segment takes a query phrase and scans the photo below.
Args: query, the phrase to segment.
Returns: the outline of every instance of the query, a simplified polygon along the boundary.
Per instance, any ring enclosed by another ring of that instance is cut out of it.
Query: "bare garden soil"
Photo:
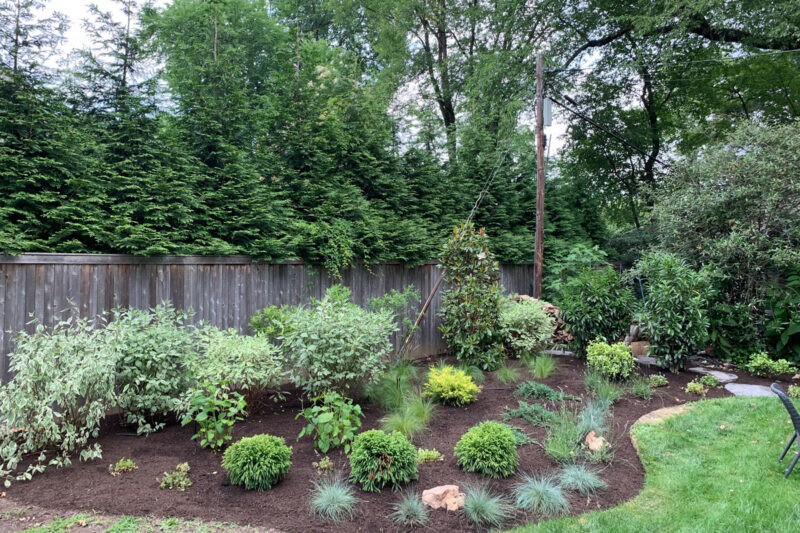
[[[311,463],[320,460],[309,439],[296,440],[304,421],[294,419],[302,404],[297,391],[290,391],[286,400],[278,403],[267,402],[234,428],[234,440],[264,432],[284,437],[293,448],[292,465],[285,479],[268,492],[251,492],[230,484],[220,464],[221,455],[201,448],[192,438],[192,427],[171,426],[146,438],[126,435],[114,416],[109,418],[99,440],[103,450],[103,459],[59,469],[52,468],[28,482],[15,483],[7,492],[10,500],[19,505],[32,505],[56,511],[95,511],[118,515],[149,515],[236,523],[293,532],[365,532],[398,531],[387,516],[402,492],[357,492],[361,500],[356,520],[335,525],[309,515],[307,498],[311,483],[318,475]],[[641,415],[656,409],[699,399],[682,391],[686,383],[696,377],[695,373],[667,374],[670,385],[656,390],[649,403],[627,395],[613,405],[613,463],[599,466],[601,477],[609,487],[591,499],[569,492],[571,514],[614,506],[635,496],[643,486],[644,471],[627,433]],[[489,419],[501,420],[506,406],[513,408],[518,404],[512,393],[517,384],[502,385],[492,373],[487,373],[483,391],[476,403],[464,408],[438,407],[427,433],[414,443],[421,448],[434,448],[445,454],[445,461],[421,465],[419,479],[402,490],[419,492],[443,484],[487,483],[486,478],[459,470],[453,452],[454,446],[466,430],[478,422]],[[543,383],[572,395],[585,396],[583,360],[559,356],[557,370]],[[557,474],[558,467],[536,443],[519,448],[521,472],[537,475]],[[161,490],[157,478],[184,462],[190,463],[193,486],[185,492]],[[471,531],[476,528],[458,513],[431,510],[430,531]],[[108,465],[124,457],[134,460],[139,469],[113,478],[109,473]],[[349,474],[348,459],[340,449],[329,454],[340,474]],[[377,427],[382,413],[366,405],[363,430]],[[524,428],[536,440],[543,443],[545,431],[516,418],[511,423]],[[494,490],[509,493],[516,480],[514,476],[508,479],[487,481]],[[519,513],[505,525],[523,524],[538,518]],[[729,396],[725,389],[712,389],[707,397]],[[746,377],[748,383],[768,384],[768,380]],[[658,370],[640,367],[645,376]],[[523,370],[521,380],[531,379]],[[746,381],[740,372],[740,382]]]

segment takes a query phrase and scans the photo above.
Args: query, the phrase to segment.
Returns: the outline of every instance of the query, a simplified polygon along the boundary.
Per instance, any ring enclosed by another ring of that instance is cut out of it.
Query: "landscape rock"
[[[736,396],[748,396],[752,397],[767,396],[773,396],[774,394],[769,387],[763,385],[730,383],[725,385],[725,389],[727,390]]]
[[[701,367],[693,367],[688,369],[689,372],[691,372],[703,375],[708,375],[713,377],[717,379],[721,384],[729,383],[738,379],[737,375],[732,373],[724,372],[707,368]]]
[[[586,436],[585,441],[588,447],[591,452],[596,452],[600,450],[609,445],[605,438],[598,436],[593,430]]]
[[[650,344],[648,341],[634,341],[630,343],[632,355],[635,357],[647,356],[649,350]]]
[[[461,492],[459,486],[455,485],[442,485],[423,491],[422,496],[422,502],[433,509],[437,509],[444,508],[449,511],[456,511],[462,508],[464,504],[465,494]]]
[[[657,361],[654,357],[643,355],[641,356],[636,357],[636,362],[645,366],[657,365]]]

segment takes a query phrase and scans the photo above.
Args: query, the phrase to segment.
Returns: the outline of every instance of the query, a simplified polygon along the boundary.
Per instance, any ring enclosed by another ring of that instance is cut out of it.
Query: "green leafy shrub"
[[[19,332],[15,338],[15,351],[9,355],[9,372],[15,376],[9,383],[0,385],[0,416],[3,428],[23,428],[20,432],[0,430],[0,476],[8,487],[12,479],[27,480],[34,474],[44,471],[48,465],[67,466],[71,464],[71,455],[78,454],[82,461],[101,457],[102,451],[98,443],[90,444],[90,440],[99,434],[100,425],[107,412],[116,404],[115,384],[114,379],[116,353],[104,340],[105,331],[94,329],[89,321],[82,319],[69,319],[58,323],[50,330],[38,323],[33,333]],[[26,456],[34,457],[23,470],[17,471]]]
[[[405,290],[401,292],[393,289],[381,297],[372,298],[367,305],[367,309],[372,312],[387,312],[391,314],[397,322],[399,339],[405,341],[411,333],[415,332],[420,327],[414,325],[414,321],[417,311],[417,304],[419,303],[420,293],[413,285],[408,285]],[[412,347],[401,344],[395,354],[397,360],[402,354],[400,352],[409,350]]]
[[[424,386],[424,395],[442,404],[460,406],[466,405],[475,401],[481,389],[463,370],[448,365],[439,368],[431,367],[428,374],[428,378]]]
[[[590,342],[596,339],[609,342],[622,338],[627,331],[633,316],[635,300],[632,290],[624,284],[624,278],[611,267],[606,267],[598,270],[588,269],[581,272],[566,284],[563,298],[560,302],[561,316],[574,339],[575,354],[580,356],[584,355],[586,348]]]
[[[309,395],[318,396],[327,391],[334,391],[344,396],[358,392],[364,384],[376,381],[385,368],[385,358],[391,351],[390,337],[396,328],[393,318],[389,312],[371,313],[350,302],[350,291],[345,287],[333,285],[322,300],[312,302],[312,308],[298,308],[289,314],[281,341],[283,350],[291,356],[295,371],[293,375],[296,384],[304,388]]]
[[[379,430],[370,430],[357,435],[354,441],[350,458],[351,473],[350,480],[360,484],[365,491],[377,492],[389,484],[396,491],[403,485],[418,478],[417,452],[414,446],[400,433],[394,433],[388,434]]]
[[[642,282],[644,293],[645,305],[638,317],[645,335],[650,341],[649,354],[657,358],[661,366],[676,371],[684,368],[687,357],[697,352],[708,339],[709,322],[708,317],[708,301],[711,295],[711,288],[708,270],[695,271],[683,260],[671,254],[662,252],[651,252],[643,255],[633,270],[633,274]]]
[[[570,243],[565,253],[558,255],[556,259],[549,261],[545,260],[545,275],[543,281],[544,292],[551,301],[559,302],[563,301],[568,283],[584,271],[597,269],[608,265],[608,255],[596,245],[591,246],[581,243]]]
[[[785,356],[796,362],[800,360],[800,267],[794,265],[785,275],[781,283],[774,282],[767,292],[764,306],[771,311],[771,316],[764,326],[767,342],[771,344],[777,357]],[[754,345],[750,345],[750,351]]]
[[[182,463],[176,466],[176,470],[173,472],[164,472],[163,478],[160,481],[160,488],[168,490],[178,490],[182,492],[191,487],[193,483],[188,475],[190,468],[188,463]]]
[[[649,376],[648,380],[651,387],[655,388],[667,386],[669,385],[669,381],[662,375],[658,374],[654,374]]]
[[[710,388],[721,388],[722,386],[718,379],[713,376],[709,375],[705,375],[699,378],[699,382],[706,386]]]
[[[398,503],[392,505],[393,511],[389,516],[393,523],[401,527],[406,528],[425,527],[429,520],[429,512],[427,507],[422,501],[419,493],[405,493]]]
[[[439,461],[444,461],[444,455],[435,449],[427,449],[419,448],[417,451],[417,461],[418,465]]]
[[[163,428],[165,416],[177,412],[180,406],[180,399],[192,383],[186,368],[186,361],[194,356],[195,340],[189,326],[191,317],[187,312],[173,309],[167,302],[148,311],[136,309],[115,309],[106,328],[106,340],[117,353],[116,369],[119,404],[126,422],[137,425],[137,433],[148,434]]]
[[[575,399],[575,397],[571,395],[566,395],[560,391],[556,391],[547,385],[531,381],[522,383],[518,386],[514,393],[515,396],[521,396],[527,399],[536,399],[557,402],[566,399]]]
[[[509,420],[513,418],[520,418],[536,426],[545,426],[556,419],[556,414],[548,410],[540,404],[535,403],[531,404],[524,401],[519,401],[519,407],[513,410],[509,409],[504,414],[504,420]]]
[[[272,487],[282,479],[288,471],[291,465],[292,448],[286,445],[283,438],[270,435],[264,434],[251,437],[243,438],[230,446],[223,455],[222,466],[226,471],[232,484],[244,486],[248,490],[264,491]]]
[[[708,388],[704,384],[697,380],[693,380],[685,386],[684,390],[687,394],[691,394],[703,396],[706,396],[708,392]]]
[[[300,432],[298,439],[308,435],[313,437],[315,447],[323,453],[340,446],[344,447],[345,453],[350,452],[350,445],[362,423],[363,413],[359,405],[354,405],[352,399],[344,398],[336,392],[328,392],[323,395],[313,399],[314,405],[303,410],[295,418],[304,417],[308,423]]]
[[[194,391],[189,398],[187,408],[181,423],[184,426],[192,422],[196,422],[198,426],[198,432],[191,438],[200,440],[200,445],[204,448],[219,449],[232,439],[232,432],[235,422],[243,420],[246,415],[246,402],[240,393],[228,391],[228,381],[223,381],[217,384],[205,382],[202,389]]]
[[[122,458],[116,463],[109,465],[109,473],[115,477],[120,475],[124,473],[131,472],[139,468],[134,461],[130,459]]]
[[[728,308],[715,328],[728,343],[714,342],[724,356],[745,359],[748,354],[763,349],[756,343],[763,340],[764,328],[759,327],[766,309],[775,310],[774,317],[782,315],[775,327],[790,328],[789,317],[773,307],[769,293],[775,273],[789,273],[800,264],[800,183],[797,168],[799,129],[796,120],[780,125],[755,121],[743,121],[742,125],[725,138],[705,147],[697,157],[686,158],[683,163],[674,166],[659,193],[653,215],[659,227],[660,246],[688,259],[694,265],[713,265],[720,276],[718,301]],[[768,340],[778,343],[777,331],[767,325]],[[791,358],[789,353],[775,351],[776,355]],[[800,336],[795,333],[795,342],[800,343]],[[781,296],[790,296],[784,289]]]
[[[488,239],[483,229],[476,232],[472,223],[454,228],[453,234],[444,247],[440,259],[443,276],[449,287],[443,294],[442,299],[440,330],[451,352],[461,361],[478,366],[485,370],[492,370],[498,367],[503,358],[502,339],[499,326],[502,297],[499,282],[499,266],[488,246]]]
[[[796,371],[796,367],[785,359],[771,360],[766,352],[761,352],[752,355],[749,361],[745,366],[748,371],[755,375],[765,377],[772,377],[784,374],[791,373]]]
[[[310,505],[311,513],[331,522],[338,523],[344,520],[350,520],[356,517],[356,506],[359,501],[354,493],[353,487],[344,480],[339,478],[312,481],[312,487],[310,495]]]
[[[251,336],[239,335],[234,329],[222,330],[212,327],[206,327],[199,334],[199,353],[188,359],[189,372],[196,382],[201,383],[207,382],[216,383],[227,380],[229,389],[243,394],[249,404],[254,404],[266,391],[278,389],[286,376],[284,359],[279,351],[266,336]]]
[[[584,465],[580,464],[564,465],[559,475],[560,482],[563,487],[568,489],[575,490],[585,496],[591,496],[607,487],[606,483],[601,480],[598,476]]]
[[[272,341],[278,341],[282,336],[288,332],[288,319],[291,312],[298,308],[295,306],[284,306],[278,307],[273,305],[256,312],[250,321],[250,327],[257,335],[262,336]]]
[[[569,503],[560,485],[550,478],[546,477],[537,478],[522,474],[518,483],[514,487],[515,507],[542,516],[557,516],[566,513],[569,509]]]
[[[556,360],[549,354],[541,353],[534,358],[526,360],[526,365],[534,378],[541,379],[545,379],[549,377],[555,369],[556,365]]]
[[[541,300],[525,299],[524,300],[507,302],[501,309],[500,316],[500,331],[507,354],[514,354],[518,357],[528,354],[533,354],[544,348],[554,333],[555,327],[555,321],[545,310]]]
[[[800,398],[800,386],[796,385],[790,385],[787,391],[787,395],[792,398]]]
[[[493,478],[504,478],[513,474],[519,463],[519,457],[516,450],[516,441],[511,430],[507,425],[492,421],[485,421],[469,429],[461,438],[455,446],[454,453],[458,460],[458,465],[467,472],[475,472]]]
[[[381,419],[381,429],[388,433],[396,431],[401,433],[408,439],[413,441],[415,437],[426,429],[434,410],[434,404],[429,400],[418,395],[412,395],[405,398],[403,404],[391,412]]]
[[[507,519],[512,515],[512,507],[503,496],[493,494],[486,486],[465,486],[465,498],[462,513],[473,523],[480,526],[491,526],[498,527]]]
[[[612,345],[601,341],[592,341],[587,348],[587,366],[605,377],[613,379],[624,379],[629,377],[635,366],[635,359],[632,354],[630,346],[623,343],[616,343]]]

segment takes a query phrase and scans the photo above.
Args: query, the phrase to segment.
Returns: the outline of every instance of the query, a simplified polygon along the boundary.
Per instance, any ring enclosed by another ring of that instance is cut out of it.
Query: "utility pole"
[[[535,242],[534,277],[533,298],[541,298],[542,288],[544,212],[545,183],[544,148],[543,130],[544,126],[543,107],[543,59],[540,51],[537,55],[536,66],[536,136],[537,164],[537,188]]]

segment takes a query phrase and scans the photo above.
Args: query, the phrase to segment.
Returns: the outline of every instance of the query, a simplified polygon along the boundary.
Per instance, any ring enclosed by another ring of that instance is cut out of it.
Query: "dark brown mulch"
[[[8,491],[8,497],[18,503],[65,511],[98,511],[110,514],[194,518],[276,528],[288,532],[369,532],[397,530],[386,516],[391,512],[390,505],[400,499],[401,493],[388,490],[376,494],[361,492],[358,519],[335,526],[308,515],[307,493],[316,474],[311,463],[319,459],[309,439],[295,441],[303,423],[294,419],[300,407],[299,397],[294,393],[284,402],[272,405],[235,426],[235,438],[265,433],[283,436],[293,448],[292,466],[286,478],[274,488],[261,494],[230,485],[220,465],[220,455],[202,449],[191,440],[192,428],[173,426],[146,438],[118,435],[119,427],[110,427],[100,436],[104,459],[60,469],[51,468],[28,483],[15,483]],[[627,396],[614,405],[612,442],[615,452],[612,465],[602,467],[601,476],[609,488],[590,500],[575,494],[570,494],[571,512],[575,514],[616,505],[635,496],[643,486],[644,471],[627,435],[630,427],[641,415],[656,409],[699,399],[681,390],[696,374],[667,375],[671,385],[656,390],[652,400],[646,402]],[[489,372],[478,402],[465,408],[439,407],[427,434],[419,439],[418,446],[436,449],[445,454],[445,462],[421,465],[419,480],[404,489],[418,492],[442,484],[484,483],[485,478],[463,472],[457,467],[453,449],[460,436],[471,426],[486,419],[501,419],[505,406],[516,407],[512,386],[502,385]],[[567,356],[558,358],[558,369],[544,383],[570,394],[584,396],[584,362]],[[535,475],[555,475],[559,469],[536,444],[519,448],[521,463],[519,471]],[[185,492],[160,490],[157,477],[186,461],[190,464],[194,486]],[[431,511],[430,529],[434,531],[474,530],[473,526],[455,512]],[[133,458],[139,470],[116,477],[109,476],[108,465],[123,457]],[[330,455],[337,469],[346,474],[349,470],[346,456],[338,450]],[[364,429],[375,428],[382,413],[367,407]],[[488,482],[495,490],[508,493],[516,480],[512,478]],[[527,429],[533,438],[543,442],[544,430],[515,419],[514,423]],[[536,519],[520,514],[506,525],[521,524]],[[741,376],[740,382],[765,384],[769,381]],[[713,389],[708,397],[729,396],[725,389]],[[645,375],[658,370],[644,368]]]

